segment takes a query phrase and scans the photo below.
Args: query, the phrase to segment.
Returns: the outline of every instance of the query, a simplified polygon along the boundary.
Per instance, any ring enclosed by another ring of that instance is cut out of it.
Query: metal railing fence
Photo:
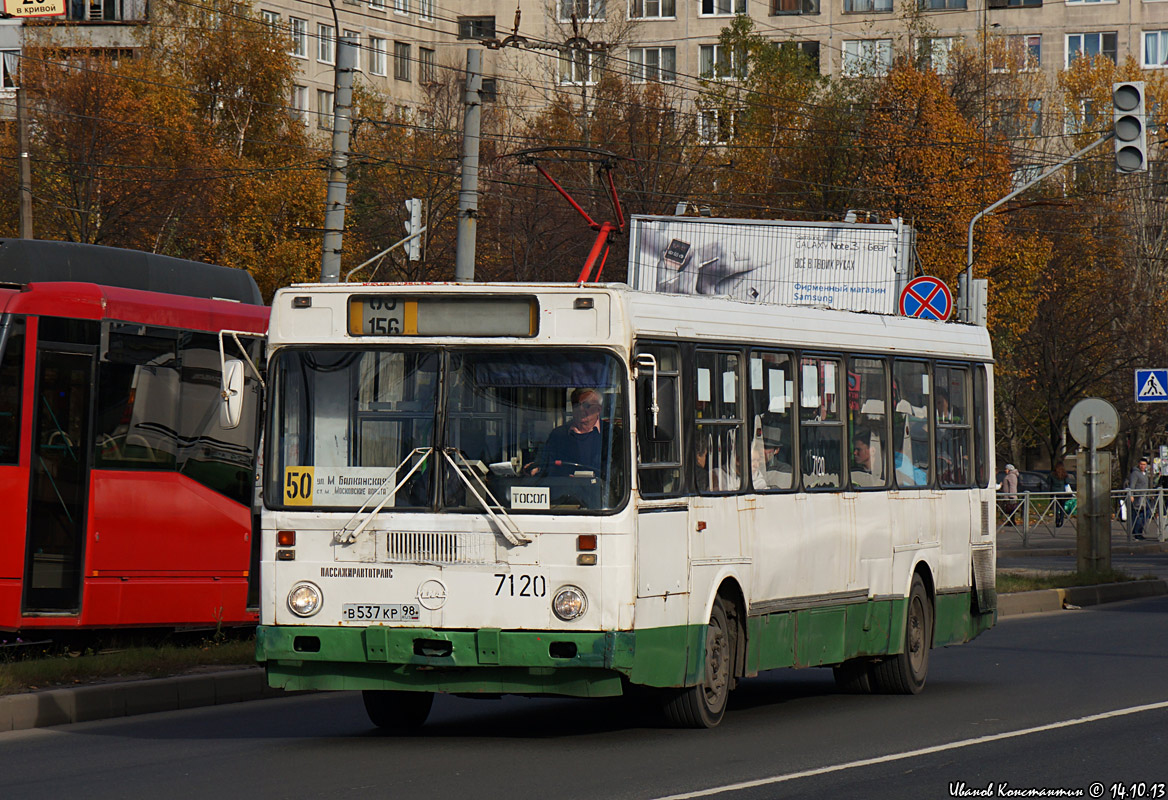
[[[1076,536],[1078,503],[1075,494],[1063,492],[1020,492],[1012,495],[997,493],[997,531],[1000,543],[1003,536],[1019,535],[1024,548],[1030,546],[1030,537],[1035,534],[1074,540]],[[1129,543],[1137,541],[1139,536],[1149,540],[1168,541],[1168,489],[1157,488],[1144,490],[1116,489],[1111,492],[1111,513],[1113,532],[1122,534]]]

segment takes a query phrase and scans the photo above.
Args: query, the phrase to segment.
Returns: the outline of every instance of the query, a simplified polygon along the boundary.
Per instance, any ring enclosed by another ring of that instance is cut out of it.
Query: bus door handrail
[[[340,544],[352,543],[362,534],[376,516],[390,499],[396,497],[397,492],[425,462],[433,451],[433,447],[419,447],[414,449],[394,468],[393,472],[381,485],[362,505],[334,536],[334,542]],[[401,467],[420,452],[424,454],[409,471],[377,505],[356,528],[350,531],[349,526],[364,512],[366,508],[384,489],[397,474]]]
[[[444,457],[456,473],[509,542],[517,546],[532,542],[530,537],[523,533],[514,520],[486,485],[470,463],[462,455],[456,448],[447,448],[442,451]],[[482,490],[494,504],[494,507],[482,497],[465,473],[472,474]],[[460,469],[451,456],[451,452],[457,454],[466,470]]]

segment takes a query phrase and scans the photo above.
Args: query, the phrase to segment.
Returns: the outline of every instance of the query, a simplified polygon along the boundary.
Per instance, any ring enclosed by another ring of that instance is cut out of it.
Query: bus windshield
[[[377,506],[391,494],[384,506],[396,510],[482,512],[484,501],[513,513],[590,513],[611,511],[623,506],[628,494],[628,470],[625,371],[619,359],[604,350],[558,349],[449,349],[404,347],[396,350],[342,349],[284,349],[273,358],[266,502],[271,507],[345,510]]]

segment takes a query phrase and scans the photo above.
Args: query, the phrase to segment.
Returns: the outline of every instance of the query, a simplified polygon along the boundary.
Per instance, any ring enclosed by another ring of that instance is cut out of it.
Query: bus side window
[[[970,389],[969,371],[966,367],[936,366],[936,390],[934,394],[937,451],[936,456],[939,482],[945,487],[965,487],[972,483],[971,461],[972,445],[972,430],[969,400]]]
[[[750,354],[749,367],[749,389],[750,403],[748,419],[752,422],[750,453],[752,488],[756,491],[770,491],[794,488],[792,443],[794,439],[793,423],[794,381],[792,357],[786,353],[753,350]]]
[[[638,444],[638,477],[640,493],[644,496],[665,496],[677,494],[681,488],[680,432],[679,395],[680,360],[678,348],[672,345],[641,345],[636,353],[652,355],[657,362],[655,395],[654,390],[654,371],[651,365],[640,365],[636,388]],[[658,406],[655,426],[652,408],[654,395]]]
[[[804,489],[841,487],[842,481],[844,430],[840,389],[841,359],[804,356],[800,360],[800,380],[799,385],[801,469]]]
[[[743,400],[740,388],[739,367],[740,356],[736,353],[697,351],[694,456],[696,488],[703,493],[721,493],[738,491],[742,486],[740,467],[742,450]]]
[[[25,322],[23,317],[15,317],[10,319],[0,367],[0,464],[12,465],[19,464],[21,419],[21,399],[24,385],[23,374],[25,339]]]
[[[930,388],[928,362],[898,360],[894,364],[893,399],[893,431],[891,445],[893,449],[893,466],[898,486],[908,488],[926,487],[930,484],[931,463],[930,432]]]
[[[987,450],[989,446],[986,433],[987,427],[987,368],[983,365],[979,364],[974,366],[973,373],[973,402],[975,451],[975,484],[984,488],[989,482]]]
[[[883,360],[870,358],[851,358],[847,380],[851,458],[851,484],[858,488],[883,488],[889,485],[888,465],[890,448],[889,416],[887,412],[887,365]]]

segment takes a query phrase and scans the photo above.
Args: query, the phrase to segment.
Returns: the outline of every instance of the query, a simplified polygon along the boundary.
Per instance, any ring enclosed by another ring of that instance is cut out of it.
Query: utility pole
[[[5,69],[10,76],[18,76],[16,80],[16,119],[18,131],[19,173],[19,225],[20,239],[33,239],[33,220],[29,134],[27,106],[27,94],[23,84],[23,77],[20,72],[20,52],[5,52],[3,56]]]
[[[482,51],[470,47],[467,52],[467,68],[462,165],[457,228],[455,281],[473,281],[476,243],[478,177],[481,121]]]
[[[339,283],[346,206],[349,139],[351,126],[353,77],[356,66],[359,49],[357,41],[347,36],[337,39],[332,147],[326,203],[321,264],[321,283]]]

